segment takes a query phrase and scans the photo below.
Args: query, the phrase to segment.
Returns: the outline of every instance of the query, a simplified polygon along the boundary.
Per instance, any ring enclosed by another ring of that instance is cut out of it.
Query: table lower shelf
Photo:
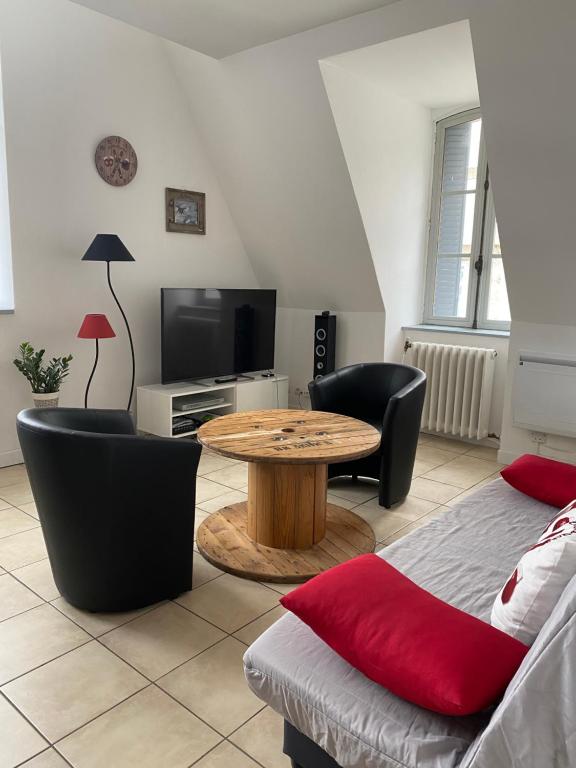
[[[374,551],[375,539],[372,529],[363,519],[349,510],[332,504],[327,504],[326,535],[320,542],[305,550],[278,549],[257,544],[247,535],[247,504],[243,502],[225,507],[218,512],[211,515],[200,526],[197,533],[198,549],[207,560],[220,569],[238,576],[250,579],[278,583],[298,583],[306,581],[319,573],[359,555]]]

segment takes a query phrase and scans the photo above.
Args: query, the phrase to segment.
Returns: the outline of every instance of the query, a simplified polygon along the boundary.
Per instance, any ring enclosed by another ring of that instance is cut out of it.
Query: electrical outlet
[[[547,434],[537,431],[529,431],[529,437],[531,441],[537,444],[545,444],[547,441]]]

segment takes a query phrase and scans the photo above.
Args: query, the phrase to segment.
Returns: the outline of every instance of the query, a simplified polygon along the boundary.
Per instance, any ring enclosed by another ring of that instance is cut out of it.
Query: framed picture
[[[206,202],[205,193],[170,188],[166,188],[165,193],[166,217],[166,230],[170,232],[177,232],[193,234],[206,234]]]

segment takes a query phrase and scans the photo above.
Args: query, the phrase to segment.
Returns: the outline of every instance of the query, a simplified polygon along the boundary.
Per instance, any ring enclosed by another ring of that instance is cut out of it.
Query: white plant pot
[[[53,408],[58,407],[59,399],[59,393],[34,393],[33,391],[32,395],[35,408]]]

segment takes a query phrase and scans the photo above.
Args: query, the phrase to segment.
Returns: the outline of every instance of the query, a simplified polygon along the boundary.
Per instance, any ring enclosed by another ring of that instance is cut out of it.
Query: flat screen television
[[[162,288],[161,293],[161,363],[163,384],[186,380],[231,376],[274,368],[274,354],[276,299],[276,291],[260,289],[232,289]]]

